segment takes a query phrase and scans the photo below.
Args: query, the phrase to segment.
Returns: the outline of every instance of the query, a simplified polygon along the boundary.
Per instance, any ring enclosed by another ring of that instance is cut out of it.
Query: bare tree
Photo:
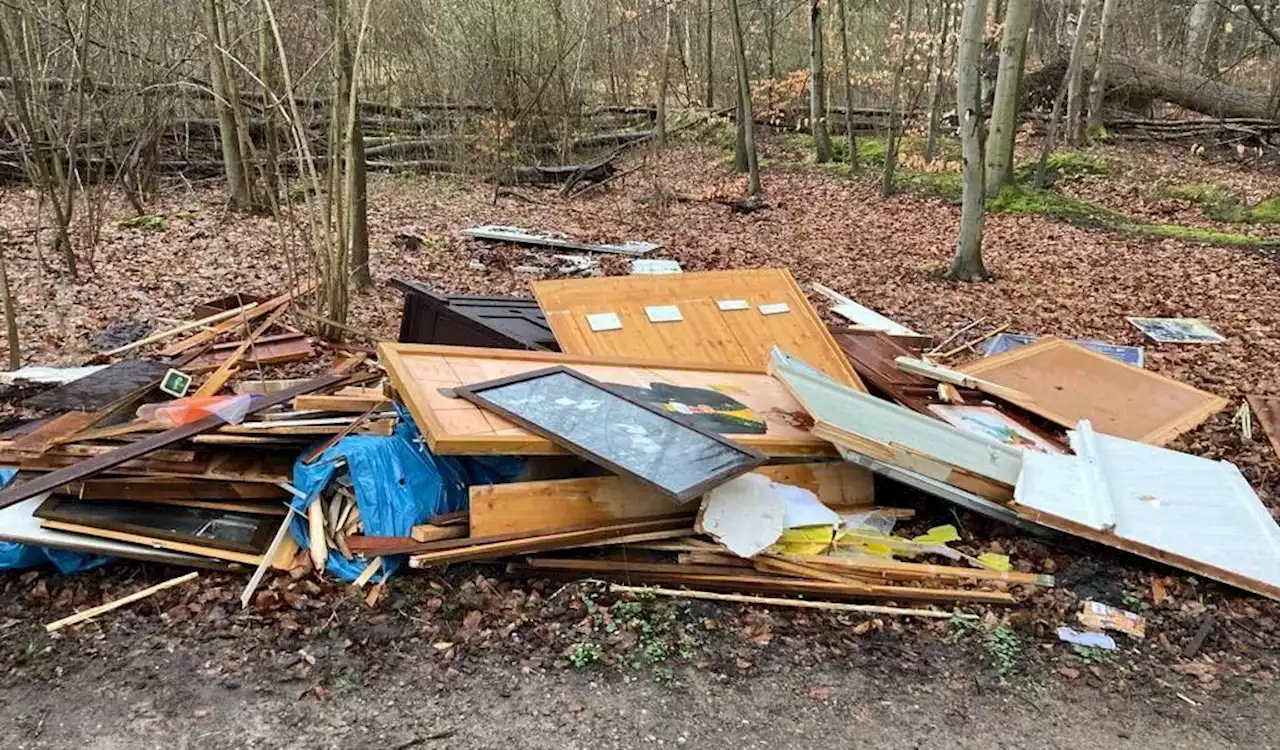
[[[930,67],[931,71],[929,101],[929,111],[924,156],[926,162],[932,162],[936,155],[942,110],[945,56],[950,28],[951,5],[949,0],[942,0],[941,4],[937,31],[933,41]]]
[[[809,33],[810,85],[809,109],[815,152],[815,162],[820,163],[830,162],[832,156],[830,139],[826,123],[825,65],[823,46],[823,30],[821,0],[810,0],[808,29]]]
[[[1095,0],[1080,0],[1078,16],[1066,77],[1068,89],[1066,105],[1066,126],[1067,140],[1073,145],[1078,145],[1084,141],[1084,123],[1082,117],[1083,106],[1084,74],[1087,40],[1092,22],[1091,18]]]
[[[248,163],[243,148],[247,134],[241,132],[240,123],[236,115],[237,93],[233,75],[228,65],[228,38],[225,32],[225,10],[220,0],[201,0],[200,7],[205,33],[215,107],[218,119],[223,164],[233,207],[240,209],[250,209],[254,203]]]
[[[12,371],[21,368],[21,344],[17,320],[16,305],[7,274],[7,264],[4,251],[9,238],[7,232],[0,227],[0,299],[3,303],[7,335],[8,357],[8,369]]]
[[[714,93],[714,0],[706,0],[706,6],[705,21],[706,29],[704,55],[705,91],[704,106],[709,109],[713,107]]]
[[[667,116],[666,101],[668,93],[670,74],[670,62],[673,40],[673,24],[671,7],[668,3],[665,9],[664,38],[661,50],[661,59],[659,63],[659,74],[656,107],[655,141],[658,148],[666,147],[667,127],[666,120]]]
[[[908,57],[908,43],[913,17],[914,0],[906,0],[905,17],[900,36],[897,57],[889,103],[889,112],[886,137],[886,152],[881,174],[880,194],[885,197],[892,196],[898,157],[901,133],[901,113],[902,83]]]
[[[741,23],[738,0],[729,0],[729,9],[731,32],[733,41],[738,95],[738,110],[737,114],[741,137],[740,140],[747,164],[748,180],[748,201],[759,202],[763,196],[754,133],[754,116],[751,98],[749,76],[746,61],[745,45]]]
[[[1218,8],[1218,0],[1195,0],[1187,17],[1186,38],[1183,60],[1183,68],[1194,73],[1205,73],[1208,68],[1208,54]]]
[[[1013,183],[1013,146],[1019,119],[1022,66],[1033,5],[1033,0],[1008,0],[1000,44],[998,73],[992,108],[990,130],[986,142],[985,167],[985,190],[988,197],[997,196],[1003,187]]]
[[[1107,83],[1107,75],[1111,52],[1113,27],[1119,0],[1104,0],[1100,17],[1096,59],[1088,99],[1087,130],[1091,137],[1103,127],[1103,105]]]
[[[983,0],[965,0],[957,57],[957,106],[960,122],[963,188],[961,224],[956,250],[949,275],[953,280],[978,281],[989,276],[982,259],[982,243],[984,219],[984,204],[983,116],[981,100],[982,51],[987,1]]]
[[[853,92],[847,16],[847,0],[838,0],[838,4],[842,57],[842,73],[845,109],[844,120],[847,142],[847,151],[846,158],[852,169],[859,169],[859,159],[854,125],[853,104]]]

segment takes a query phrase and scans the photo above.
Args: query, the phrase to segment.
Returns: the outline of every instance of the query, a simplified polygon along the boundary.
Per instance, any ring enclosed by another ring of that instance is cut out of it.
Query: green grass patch
[[[1192,182],[1158,188],[1151,197],[1156,200],[1169,199],[1186,201],[1200,206],[1206,216],[1214,221],[1237,224],[1280,224],[1280,196],[1271,196],[1251,207],[1244,203],[1227,187],[1216,183]]]

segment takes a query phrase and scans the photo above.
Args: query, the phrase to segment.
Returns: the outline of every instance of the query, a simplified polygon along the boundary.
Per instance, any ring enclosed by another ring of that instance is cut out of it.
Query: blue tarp
[[[292,517],[291,530],[300,547],[305,549],[309,543],[306,509],[321,493],[336,473],[340,459],[346,459],[365,535],[407,537],[412,527],[424,523],[435,515],[465,510],[468,504],[468,486],[473,483],[490,483],[510,481],[524,463],[513,459],[460,460],[432,455],[424,446],[412,419],[401,410],[401,420],[393,435],[386,437],[355,435],[344,438],[328,449],[311,466],[296,460],[293,470],[293,484],[306,498],[294,498],[293,507],[298,513]],[[355,580],[368,563],[358,558],[349,561],[336,554],[329,554],[325,571],[347,581]],[[383,580],[403,563],[402,557],[387,557],[374,580]]]
[[[38,567],[51,562],[62,574],[69,574],[93,568],[114,560],[112,557],[45,548],[36,546],[0,541],[0,570],[17,570]],[[10,467],[0,467],[0,487],[6,486],[16,476],[18,469]]]

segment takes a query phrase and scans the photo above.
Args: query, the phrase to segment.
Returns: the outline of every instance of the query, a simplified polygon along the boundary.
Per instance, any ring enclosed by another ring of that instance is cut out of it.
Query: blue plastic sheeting
[[[0,570],[18,570],[36,567],[51,563],[63,574],[74,573],[100,566],[115,559],[109,557],[0,541]],[[0,487],[7,486],[18,473],[18,469],[10,467],[0,467]]]
[[[411,418],[401,410],[401,420],[393,435],[386,437],[359,435],[346,437],[328,449],[311,465],[295,462],[292,483],[306,498],[295,497],[293,507],[299,514],[292,516],[291,530],[300,547],[306,549],[309,543],[306,509],[321,493],[336,473],[339,459],[346,459],[365,535],[407,537],[412,527],[424,523],[435,515],[465,510],[468,506],[468,486],[473,483],[490,483],[507,481],[524,466],[522,461],[507,459],[480,461],[435,456],[425,449]],[[327,557],[326,571],[346,581],[353,581],[369,564],[357,557],[349,561],[335,553]],[[403,564],[403,556],[385,557],[375,580],[382,581]]]

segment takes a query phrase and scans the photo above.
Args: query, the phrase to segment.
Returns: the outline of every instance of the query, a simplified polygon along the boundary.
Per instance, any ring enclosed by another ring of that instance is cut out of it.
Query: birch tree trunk
[[[810,0],[809,17],[810,89],[810,118],[815,151],[815,163],[825,163],[831,160],[831,144],[826,122],[825,65],[823,46],[823,33],[821,0]]]
[[[929,115],[924,152],[925,162],[932,162],[936,155],[941,122],[942,94],[944,78],[944,63],[950,23],[951,9],[949,0],[942,0],[941,4],[938,36],[935,42],[932,53],[931,68],[933,72],[930,85],[929,104]]]
[[[847,150],[846,159],[851,168],[855,170],[859,168],[859,159],[853,119],[853,90],[851,76],[851,59],[849,47],[847,16],[847,0],[838,0],[838,4],[842,57],[842,73],[845,109],[844,118],[847,142]]]
[[[741,141],[747,164],[747,169],[749,177],[748,198],[758,200],[762,194],[762,190],[754,134],[754,116],[750,93],[749,73],[747,67],[743,32],[741,24],[738,0],[729,0],[728,4],[737,78],[738,100],[738,118],[741,130]]]
[[[1022,69],[1022,61],[1031,19],[1033,0],[1009,0],[1003,25],[999,56],[999,64],[991,117],[990,130],[986,142],[985,169],[985,196],[992,197],[998,195],[1003,187],[1013,182],[1013,149],[1020,107],[1019,97]]]
[[[1208,52],[1216,8],[1216,0],[1195,0],[1187,18],[1187,31],[1183,59],[1183,69],[1196,73],[1206,72]]]
[[[1087,123],[1087,134],[1092,138],[1103,126],[1103,106],[1111,47],[1113,27],[1119,0],[1104,0],[1100,18],[1096,60],[1088,100]]]
[[[1066,131],[1068,143],[1079,145],[1083,140],[1083,123],[1082,119],[1084,72],[1087,39],[1091,25],[1091,18],[1094,0],[1080,0],[1079,13],[1066,76],[1068,91],[1066,106]]]
[[[658,87],[656,107],[655,141],[658,148],[664,148],[666,144],[667,127],[666,122],[666,101],[668,94],[670,71],[670,61],[673,38],[673,25],[671,8],[668,4],[665,13],[665,23],[664,40],[661,50],[662,57],[660,62]]]
[[[989,277],[982,259],[982,244],[984,217],[984,175],[981,88],[983,40],[987,0],[965,0],[957,57],[957,109],[960,121],[963,189],[961,222],[955,255],[949,274],[950,279],[962,281],[979,281]]]

